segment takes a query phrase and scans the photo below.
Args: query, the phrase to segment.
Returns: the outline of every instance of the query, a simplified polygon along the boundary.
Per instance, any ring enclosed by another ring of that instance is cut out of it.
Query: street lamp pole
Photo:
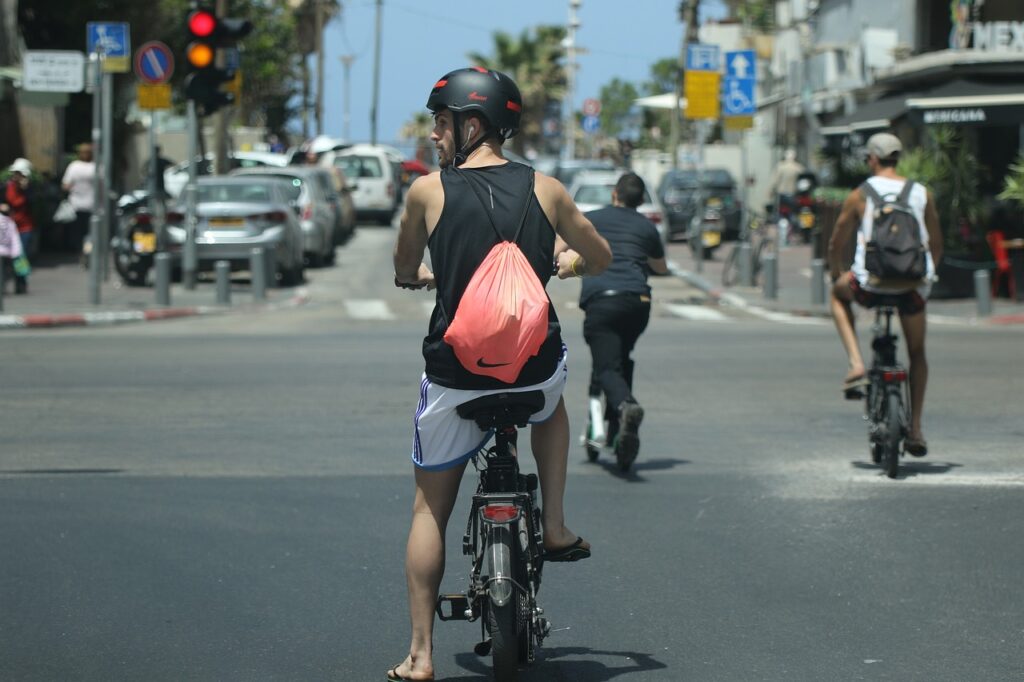
[[[565,143],[563,147],[563,159],[570,160],[575,158],[575,113],[574,108],[576,71],[577,67],[576,58],[577,54],[575,41],[576,31],[581,26],[577,14],[583,0],[570,0],[569,7],[569,17],[567,37],[565,43],[568,60],[566,98],[564,109],[565,122],[563,127]]]
[[[382,10],[383,0],[376,0],[375,45],[373,88],[373,92],[371,110],[371,144],[376,145],[377,141],[378,109],[380,86],[381,39],[382,37]]]
[[[344,98],[343,105],[343,136],[346,141],[351,141],[350,124],[350,71],[352,63],[355,59],[355,55],[349,54],[344,55],[339,58],[342,63],[344,68],[343,72],[344,76],[343,94]]]

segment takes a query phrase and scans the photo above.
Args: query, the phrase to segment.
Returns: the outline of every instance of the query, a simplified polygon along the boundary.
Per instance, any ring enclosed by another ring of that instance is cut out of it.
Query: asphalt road
[[[310,272],[310,304],[298,309],[208,317],[123,327],[12,333],[0,338],[4,367],[0,419],[0,680],[379,680],[409,646],[402,557],[413,490],[408,456],[428,295],[390,287],[390,230],[366,227],[339,254],[337,268]],[[870,464],[859,405],[839,400],[842,352],[828,323],[793,325],[731,315],[699,319],[678,312],[699,302],[700,295],[674,279],[656,281],[656,314],[637,351],[636,390],[647,411],[637,469],[623,477],[605,460],[591,465],[573,444],[567,500],[570,525],[595,545],[592,560],[548,567],[540,596],[554,629],[537,664],[521,676],[529,681],[768,680],[1012,680],[1024,678],[1024,603],[1020,583],[1024,554],[1021,333],[1018,329],[934,327],[929,342],[932,376],[925,427],[934,454],[905,463],[900,479],[889,480]],[[438,680],[488,680],[489,661],[473,655],[477,624],[439,623],[435,639]],[[569,408],[575,434],[582,428],[588,359],[572,282],[551,284],[570,348]],[[462,589],[469,566],[460,553],[464,503],[452,522],[445,592]]]

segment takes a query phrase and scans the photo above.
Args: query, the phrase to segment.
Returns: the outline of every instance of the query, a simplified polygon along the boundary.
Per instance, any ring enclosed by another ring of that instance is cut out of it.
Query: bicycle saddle
[[[545,401],[544,393],[539,390],[521,392],[508,392],[486,395],[456,406],[456,411],[461,418],[472,420],[484,431],[513,425],[522,427],[526,425],[531,415],[543,409]]]

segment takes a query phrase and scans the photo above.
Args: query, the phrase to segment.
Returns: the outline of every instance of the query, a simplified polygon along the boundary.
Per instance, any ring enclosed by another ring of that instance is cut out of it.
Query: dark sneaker
[[[640,445],[638,430],[644,416],[644,410],[640,405],[634,402],[624,402],[619,408],[619,428],[615,444],[615,454],[618,466],[623,471],[628,471],[638,454]]]

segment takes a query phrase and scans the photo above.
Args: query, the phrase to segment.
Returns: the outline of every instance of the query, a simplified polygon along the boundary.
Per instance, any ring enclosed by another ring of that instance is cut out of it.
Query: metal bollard
[[[763,294],[766,299],[774,300],[778,298],[777,263],[777,257],[774,253],[764,254],[762,261],[763,281]]]
[[[824,305],[825,301],[825,282],[824,278],[825,264],[823,259],[816,258],[811,260],[811,301],[813,305]]]
[[[155,286],[156,304],[166,306],[170,305],[171,300],[170,291],[171,269],[171,255],[168,253],[157,253],[155,257]]]
[[[101,232],[99,212],[94,211],[90,220],[90,240],[88,289],[89,291],[90,303],[96,305],[101,302],[101,293],[100,289],[102,274],[99,245]]]
[[[218,305],[224,305],[229,306],[231,302],[231,265],[229,261],[219,260],[215,262],[216,282],[216,301]]]
[[[749,287],[753,286],[753,251],[750,242],[744,242],[740,245],[738,254],[739,262],[739,275],[738,279],[740,286]]]
[[[250,255],[250,273],[253,299],[257,301],[261,301],[266,299],[266,267],[264,254],[264,250],[260,247],[251,248]]]
[[[989,270],[983,269],[974,270],[974,279],[975,293],[977,305],[977,312],[979,317],[986,317],[992,315],[992,302]]]

